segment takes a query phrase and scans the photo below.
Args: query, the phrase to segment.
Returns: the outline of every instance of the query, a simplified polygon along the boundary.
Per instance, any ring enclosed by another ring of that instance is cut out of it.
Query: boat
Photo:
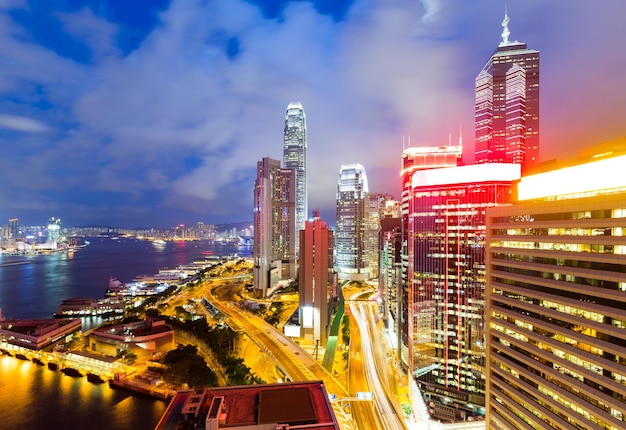
[[[100,375],[93,373],[89,372],[87,375],[87,379],[88,381],[96,384],[100,384],[105,382],[105,381]]]
[[[152,244],[157,247],[164,247],[166,246],[166,242],[164,240],[156,239],[152,241]]]
[[[68,376],[75,377],[81,377],[83,376],[78,370],[71,367],[63,367],[65,368],[61,369],[61,372]]]
[[[19,353],[18,352],[15,356],[15,358],[19,358],[17,359],[28,361],[29,359],[26,355]]]
[[[36,357],[35,357],[32,359],[33,363],[34,363],[38,365],[43,366],[44,364],[42,360]]]
[[[58,370],[58,364],[53,362],[48,362],[48,369],[53,370],[53,371]]]

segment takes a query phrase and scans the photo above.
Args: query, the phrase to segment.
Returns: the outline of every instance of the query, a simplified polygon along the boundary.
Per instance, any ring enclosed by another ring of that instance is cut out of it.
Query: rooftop
[[[269,384],[233,387],[219,387],[180,391],[172,401],[155,430],[174,430],[182,422],[186,421],[192,424],[198,423],[204,426],[206,420],[214,418],[218,420],[218,428],[222,429],[248,427],[266,426],[274,424],[282,424],[284,429],[294,426],[301,430],[311,429],[322,430],[340,430],[322,381],[310,381],[281,384]],[[220,411],[210,410],[212,408],[220,407]]]

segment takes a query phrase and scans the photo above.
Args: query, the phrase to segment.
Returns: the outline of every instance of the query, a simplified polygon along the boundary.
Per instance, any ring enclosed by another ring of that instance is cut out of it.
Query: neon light
[[[517,188],[518,194],[518,200],[525,200],[584,193],[593,191],[606,190],[626,187],[626,155],[597,161],[530,176],[522,178]]]

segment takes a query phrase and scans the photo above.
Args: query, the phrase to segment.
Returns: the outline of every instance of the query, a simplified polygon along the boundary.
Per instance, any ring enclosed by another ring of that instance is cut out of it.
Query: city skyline
[[[399,198],[401,183],[399,174],[402,145],[436,146],[458,141],[461,125],[467,164],[473,156],[474,78],[501,40],[504,3],[482,0],[468,4],[459,0],[441,1],[248,2],[240,0],[199,2],[179,1],[134,2],[132,8],[120,1],[76,1],[68,5],[11,0],[0,6],[5,65],[0,72],[0,138],[5,152],[0,165],[0,219],[19,218],[21,225],[41,224],[54,215],[67,225],[168,226],[198,222],[216,223],[252,219],[255,162],[266,156],[280,158],[285,104],[297,99],[307,110],[309,209],[320,209],[322,219],[333,219],[336,173],[342,164],[361,163],[367,171],[372,192],[390,193]],[[579,148],[625,136],[620,120],[626,110],[626,82],[621,73],[626,63],[619,44],[626,32],[620,21],[626,6],[617,0],[592,5],[582,1],[508,2],[510,38],[541,52],[541,160],[574,156]]]

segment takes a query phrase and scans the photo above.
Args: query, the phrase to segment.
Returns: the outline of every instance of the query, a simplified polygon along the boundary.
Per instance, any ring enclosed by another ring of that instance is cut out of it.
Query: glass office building
[[[487,357],[489,368],[487,395],[487,428],[494,429],[598,429],[616,430],[626,428],[626,176],[626,156],[594,159],[594,161],[522,178],[517,188],[513,206],[489,209],[487,213]]]
[[[300,103],[290,103],[287,108],[285,117],[283,159],[283,167],[293,169],[295,173],[296,205],[295,211],[296,227],[296,232],[303,229],[308,216],[307,189],[306,167],[307,141],[307,133],[305,111]]]
[[[508,40],[509,34],[508,27],[509,17],[505,16],[502,41],[476,78],[475,85],[475,163],[488,163],[497,162],[522,164],[522,166],[536,164],[539,160],[539,51],[527,49],[527,44]]]
[[[484,405],[485,387],[485,269],[484,255],[486,208],[510,204],[512,181],[520,178],[520,165],[491,163],[480,165],[474,165],[416,171],[413,175],[408,211],[409,289],[409,357],[412,371],[422,391],[477,405]]]

